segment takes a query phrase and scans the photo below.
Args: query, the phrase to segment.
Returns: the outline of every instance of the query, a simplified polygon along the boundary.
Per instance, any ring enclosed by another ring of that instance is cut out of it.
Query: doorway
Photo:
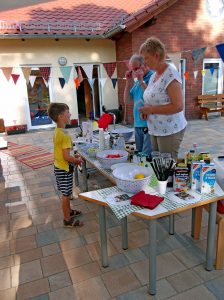
[[[101,116],[102,112],[100,83],[99,80],[99,65],[93,65],[93,78],[94,80],[92,86],[91,85],[89,81],[85,72],[81,66],[79,67],[81,71],[83,79],[83,80],[77,90],[77,100],[78,110],[79,122],[83,120],[90,119],[97,119]],[[76,70],[78,74],[78,65],[76,65]]]
[[[52,121],[49,117],[47,112],[49,104],[50,104],[50,78],[49,80],[49,84],[44,80],[40,71],[39,68],[34,67],[31,71],[30,76],[34,76],[35,80],[31,86],[30,80],[27,85],[28,103],[28,128],[31,129],[38,129],[42,128],[53,127],[54,125]]]

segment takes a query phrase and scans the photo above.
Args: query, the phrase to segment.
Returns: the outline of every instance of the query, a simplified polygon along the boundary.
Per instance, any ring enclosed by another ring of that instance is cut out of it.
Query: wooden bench
[[[224,94],[213,94],[211,95],[199,95],[197,98],[197,104],[199,105],[201,114],[202,114],[202,117],[205,116],[205,119],[208,120],[208,113],[215,112],[220,112],[220,113],[224,112]]]
[[[224,214],[221,214],[217,212],[216,216],[217,230],[217,234],[216,251],[215,268],[218,270],[223,268],[224,260]],[[202,216],[202,212],[203,208],[205,208],[208,212],[209,207],[208,206],[204,206],[204,207],[197,207],[195,210],[194,228],[194,232],[193,233],[194,239],[198,239],[200,238],[201,226]]]

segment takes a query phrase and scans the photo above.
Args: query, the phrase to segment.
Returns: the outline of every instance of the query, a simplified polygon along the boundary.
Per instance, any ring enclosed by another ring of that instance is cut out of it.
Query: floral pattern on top
[[[165,105],[171,103],[171,100],[167,92],[167,87],[173,80],[177,80],[178,82],[182,83],[180,75],[176,69],[173,66],[169,65],[161,76],[155,82],[155,78],[156,72],[151,77],[148,86],[145,91],[143,96],[145,104],[154,105]],[[155,114],[149,115],[147,121],[148,125],[149,133],[155,136],[165,136],[173,134],[179,132],[185,128],[187,124],[183,111],[175,114],[169,115]]]

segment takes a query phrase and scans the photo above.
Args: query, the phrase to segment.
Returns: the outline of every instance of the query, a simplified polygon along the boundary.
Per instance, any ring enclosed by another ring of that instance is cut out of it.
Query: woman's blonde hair
[[[149,53],[154,55],[157,51],[160,55],[161,60],[165,59],[165,47],[164,45],[158,38],[154,37],[149,37],[140,47],[140,51],[139,49],[140,54],[145,51]]]

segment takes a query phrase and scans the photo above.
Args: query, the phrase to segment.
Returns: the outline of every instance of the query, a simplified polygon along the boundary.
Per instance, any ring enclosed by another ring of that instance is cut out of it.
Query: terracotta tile
[[[78,236],[78,237],[71,239],[63,241],[60,242],[60,244],[62,251],[63,252],[67,251],[71,249],[81,247],[85,245],[86,243],[83,237],[82,236]]]
[[[61,251],[60,247],[58,243],[52,243],[54,244],[47,245],[43,247],[42,248],[43,256],[46,257],[44,256],[48,256],[58,253],[62,252]]]
[[[10,267],[14,265],[14,259],[12,255],[8,256],[5,256],[0,258],[0,269],[2,269]]]
[[[0,299],[3,300],[15,300],[16,298],[16,290],[15,288],[11,288],[9,289],[8,289],[0,291]]]
[[[80,282],[79,284],[75,284],[74,287],[77,293],[78,299],[92,300],[93,299],[103,299],[105,300],[110,299],[110,295],[105,287],[104,283],[100,277],[96,277]]]
[[[99,242],[100,240],[99,232],[94,232],[96,233],[85,234],[84,237],[88,245],[89,244],[96,242]]]
[[[0,243],[3,242],[7,241],[11,239],[12,239],[12,232],[8,231],[4,231],[6,232],[2,232],[0,235]]]
[[[101,249],[99,241],[94,243],[88,244],[87,243],[86,248],[90,256],[93,261],[100,260],[101,258]],[[117,253],[117,251],[115,247],[114,247],[110,241],[109,240],[107,244],[108,252],[108,256],[111,256]]]
[[[38,232],[41,232],[48,231],[52,230],[52,224],[51,223],[47,223],[45,224],[41,224],[36,226]]]
[[[33,297],[48,293],[49,293],[50,289],[49,286],[48,279],[44,278],[45,279],[41,279],[27,283],[20,285],[17,290],[17,300],[20,300],[29,299]]]
[[[172,300],[182,300],[197,299],[210,300],[214,300],[218,298],[210,292],[206,287],[202,286],[198,286],[182,293],[177,295],[178,296],[174,296],[168,299]]]
[[[97,263],[93,262],[93,263],[88,264],[78,267],[74,268],[69,270],[70,275],[73,283],[77,283],[88,279],[90,278],[99,276],[101,273],[101,271]]]
[[[49,293],[49,299],[52,300],[74,300],[72,299],[76,300],[80,299],[81,300],[77,295],[76,287],[72,286],[68,286],[70,287],[67,287],[57,290],[53,292]]]
[[[21,217],[10,221],[11,230],[14,231],[12,230],[17,230],[23,228],[28,228],[26,227],[32,226],[32,219],[29,217]]]
[[[169,283],[173,286],[174,286],[177,291],[178,292],[182,292],[185,290],[193,288],[195,286],[200,285],[203,281],[197,274],[190,270],[188,270],[183,272],[182,272],[168,277],[167,279]]]
[[[9,256],[10,254],[10,241],[5,241],[7,242],[1,242],[0,245],[0,257]]]
[[[69,274],[67,271],[65,271],[48,277],[49,282],[51,291],[54,291],[63,288],[72,284]]]
[[[108,272],[102,275],[102,278],[111,296],[114,297],[120,294],[136,288],[140,287],[140,283],[137,279],[133,272],[127,267],[122,268],[118,269]]]
[[[4,268],[6,269],[1,269],[0,272],[0,290],[10,289],[9,288],[11,287],[10,272],[10,268]]]
[[[18,230],[14,230],[13,233],[13,239],[17,239],[23,237],[36,234],[37,232],[36,227],[34,226],[29,226],[31,227],[23,228]]]
[[[29,250],[33,249],[37,247],[36,243],[36,239],[34,235],[30,236],[29,236],[13,240],[10,241],[10,247],[11,253],[18,253]]]
[[[95,232],[99,231],[99,225],[97,221],[95,220],[91,220],[89,221],[85,221],[84,226],[83,226],[79,228],[77,228],[78,233],[81,235],[82,235]]]
[[[85,247],[81,247],[79,248],[74,249],[64,252],[63,252],[65,263],[66,261],[67,267],[69,269],[86,264],[91,262],[91,260]]]
[[[21,264],[24,263],[41,258],[42,257],[42,253],[41,248],[36,248],[31,250],[30,250],[19,253],[14,255],[15,265]]]
[[[17,286],[25,283],[43,278],[42,270],[41,267],[40,262],[39,260],[35,260],[33,261],[18,265],[11,268],[12,280],[12,287],[16,287]]]
[[[54,255],[48,256],[41,259],[41,264],[44,276],[45,277],[67,270],[67,267],[65,259],[63,255],[61,254],[56,254]]]

